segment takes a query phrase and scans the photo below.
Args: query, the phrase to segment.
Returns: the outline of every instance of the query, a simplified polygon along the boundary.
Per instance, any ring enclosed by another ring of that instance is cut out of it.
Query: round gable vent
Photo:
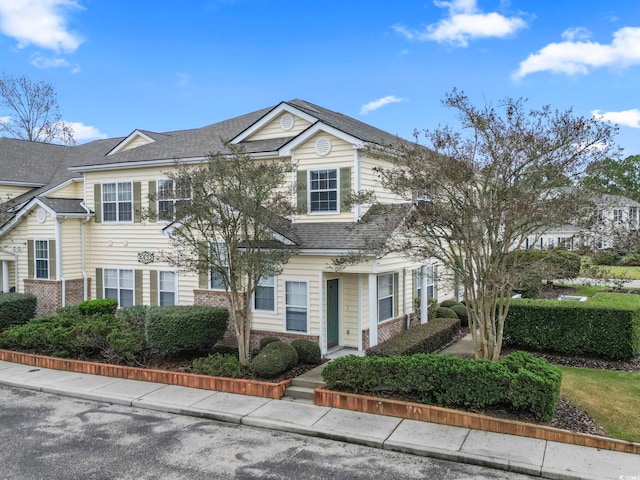
[[[45,210],[41,208],[39,208],[36,212],[36,219],[39,223],[43,223],[45,222],[47,218],[47,214]]]
[[[283,115],[280,119],[280,125],[282,129],[286,131],[290,130],[294,127],[295,121],[293,115],[287,113]]]
[[[316,141],[315,148],[316,153],[321,156],[325,156],[329,154],[331,150],[331,142],[328,138],[324,137],[321,137]]]

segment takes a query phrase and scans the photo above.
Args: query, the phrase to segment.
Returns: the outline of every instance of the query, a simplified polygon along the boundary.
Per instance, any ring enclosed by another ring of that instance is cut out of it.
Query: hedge
[[[432,318],[427,323],[412,328],[401,333],[388,340],[368,349],[365,355],[374,356],[411,355],[417,353],[428,353],[433,352],[450,342],[460,328],[460,320],[451,318]]]
[[[220,377],[237,378],[242,378],[246,376],[248,369],[241,364],[237,356],[228,354],[215,353],[217,354],[210,354],[206,357],[195,358],[192,363],[194,372],[200,374]]]
[[[99,315],[114,315],[118,307],[118,300],[109,298],[102,299],[98,299],[88,300],[80,303],[77,307],[79,313],[86,316]]]
[[[616,294],[598,293],[586,302],[535,300],[524,299],[512,300],[504,327],[504,345],[525,348],[535,350],[556,352],[574,355],[592,355],[615,359],[622,359],[634,357],[640,352],[640,297],[632,294]]]
[[[351,356],[339,358],[327,364],[322,374],[329,389],[376,395],[383,393],[412,398],[421,403],[480,410],[492,407],[508,406],[518,413],[529,414],[542,421],[548,421],[553,417],[560,390],[561,371],[543,359],[537,358],[526,352],[515,352],[503,359],[498,361],[464,359],[449,355],[427,354],[388,357],[372,356],[363,357]]]
[[[13,325],[19,325],[24,324],[35,316],[37,301],[36,297],[32,294],[12,293],[2,293],[0,296],[0,330]]]
[[[299,364],[320,364],[322,356],[321,355],[321,351],[318,343],[307,339],[295,339],[290,343],[296,350]]]
[[[296,366],[298,362],[298,356],[295,348],[290,344],[280,341],[267,344],[253,359],[250,364],[252,372],[258,377],[271,378],[276,376]]]
[[[227,309],[203,306],[160,306],[149,308],[146,315],[145,336],[149,347],[175,354],[186,351],[204,351],[213,347],[225,334],[229,314]]]

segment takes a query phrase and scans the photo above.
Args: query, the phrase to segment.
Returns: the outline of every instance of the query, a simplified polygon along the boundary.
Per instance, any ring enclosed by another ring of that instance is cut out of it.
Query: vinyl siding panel
[[[358,300],[358,291],[359,275],[342,275],[342,299],[342,346],[358,348],[358,314],[360,307]]]
[[[33,187],[27,187],[11,185],[4,185],[0,184],[0,203],[7,201],[25,193],[33,189]]]
[[[74,181],[65,186],[54,191],[48,194],[47,196],[53,198],[83,198],[84,194],[83,182],[79,180],[80,181]]]
[[[380,186],[380,177],[374,172],[373,168],[377,166],[388,168],[392,168],[394,166],[387,162],[376,160],[363,156],[360,157],[361,170],[361,188],[363,192],[370,191],[375,192],[376,201],[379,203],[393,203],[406,202],[407,200],[388,191]]]
[[[62,256],[62,265],[58,266],[62,275],[65,279],[82,278],[81,253],[81,219],[70,219],[61,224],[62,234],[61,240]]]
[[[284,130],[280,125],[280,119],[287,113],[283,113],[271,121],[258,131],[251,135],[247,140],[251,141],[278,138],[291,137],[295,136],[310,126],[311,124],[300,117],[294,115],[294,125],[292,129],[288,130]]]

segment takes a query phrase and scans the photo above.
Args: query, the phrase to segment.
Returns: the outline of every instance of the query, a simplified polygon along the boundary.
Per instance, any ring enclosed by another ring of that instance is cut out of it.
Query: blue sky
[[[123,136],[138,128],[157,132],[199,127],[298,97],[354,117],[408,139],[414,130],[456,123],[452,113],[441,106],[443,95],[454,87],[465,91],[475,104],[496,103],[504,97],[528,97],[531,108],[548,104],[561,109],[572,107],[580,116],[596,114],[620,124],[619,143],[628,155],[640,153],[640,2],[633,0],[604,1],[588,0],[510,0],[338,1],[308,2],[280,0],[147,1],[95,0],[0,0],[0,70],[11,75],[23,75],[54,84],[65,120],[73,124],[79,144],[95,138]]]

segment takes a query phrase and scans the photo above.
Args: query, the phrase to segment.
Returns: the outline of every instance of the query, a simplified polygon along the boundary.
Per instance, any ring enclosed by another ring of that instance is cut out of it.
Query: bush
[[[305,339],[296,339],[290,343],[296,350],[298,357],[298,363],[303,364],[319,364],[321,361],[321,351],[319,345],[313,341]]]
[[[623,266],[640,266],[640,254],[628,254],[623,257],[619,260],[618,265]]]
[[[460,328],[460,321],[452,318],[435,318],[429,320],[428,323],[416,326],[397,335],[388,340],[366,350],[366,355],[373,356],[412,355],[418,353],[429,353],[437,350],[450,342]]]
[[[469,326],[469,322],[467,309],[465,305],[461,304],[458,304],[451,307],[451,308],[455,313],[460,320],[460,323],[461,327],[467,327]]]
[[[433,354],[418,354],[411,356],[377,357],[364,357],[350,356],[339,358],[329,363],[322,373],[329,389],[340,390],[369,394],[389,393],[409,396],[422,403],[437,404],[450,407],[463,407],[473,409],[484,409],[489,407],[507,405],[519,412],[532,415],[538,420],[547,421],[552,418],[558,398],[561,380],[560,370],[542,359],[537,359],[528,353],[516,352],[499,361],[461,359],[453,356]]]
[[[251,370],[256,376],[266,378],[272,378],[296,366],[298,360],[298,356],[295,348],[288,343],[279,341],[270,343],[263,348],[251,362]]]
[[[440,307],[443,307],[450,308],[455,305],[459,305],[461,303],[454,299],[448,299],[446,300],[445,300],[440,303]]]
[[[455,312],[455,311],[450,308],[444,307],[438,307],[435,312],[435,318],[447,318],[456,319],[458,318]]]
[[[228,310],[221,308],[201,306],[162,306],[160,307],[150,307],[147,312],[145,328],[145,334],[149,347],[167,352],[172,355],[187,351],[204,351],[213,347],[223,336],[226,330],[228,318]]]
[[[193,364],[194,372],[199,374],[222,377],[235,378],[241,378],[245,376],[247,372],[247,368],[242,366],[237,356],[226,354],[217,353],[212,355],[211,354],[206,357],[201,357],[193,360]]]
[[[593,265],[608,266],[615,266],[620,258],[620,255],[612,250],[608,249],[603,249],[595,252],[591,258],[591,262]]]
[[[545,300],[512,300],[504,327],[504,345],[543,351],[549,351],[575,355],[593,355],[615,359],[632,358],[640,352],[640,302],[638,296],[631,294],[616,294],[598,293],[586,302],[555,301]]]
[[[146,320],[147,309],[150,307],[141,305],[126,307],[120,309],[116,312],[116,316],[123,321],[128,324],[136,327],[144,329]]]
[[[24,324],[35,316],[37,301],[36,297],[32,294],[12,293],[0,293],[0,330],[13,325],[19,325]]]
[[[114,315],[118,306],[118,301],[115,299],[108,299],[97,299],[84,301],[77,306],[78,311],[81,315],[88,316],[107,314]]]
[[[274,336],[265,336],[267,337],[262,337],[259,342],[259,350],[261,350],[267,345],[271,343],[280,341],[282,340],[278,337]]]

